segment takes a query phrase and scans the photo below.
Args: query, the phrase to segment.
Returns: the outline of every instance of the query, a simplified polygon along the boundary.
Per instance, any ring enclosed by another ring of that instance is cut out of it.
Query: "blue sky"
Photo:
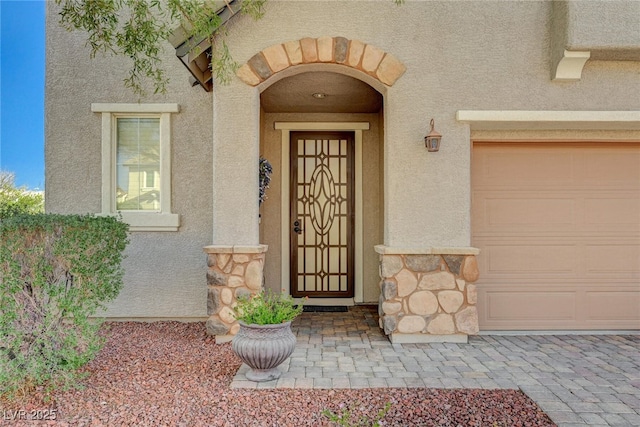
[[[44,32],[44,0],[0,0],[0,170],[16,173],[16,185],[35,189],[44,189],[44,71],[45,67]]]

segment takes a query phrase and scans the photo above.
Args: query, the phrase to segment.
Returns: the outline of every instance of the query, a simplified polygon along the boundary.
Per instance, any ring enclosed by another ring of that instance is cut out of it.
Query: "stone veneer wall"
[[[236,304],[239,297],[249,296],[260,291],[263,285],[263,273],[266,245],[256,246],[208,246],[203,249],[207,255],[208,266],[207,277],[208,291],[207,302],[207,314],[209,318],[206,323],[206,330],[209,335],[215,335],[218,342],[228,340],[239,331],[239,325],[234,316],[233,308]]]
[[[379,303],[380,326],[393,342],[467,342],[467,336],[479,332],[476,305],[477,297],[476,286],[471,283],[477,280],[479,275],[476,257],[478,250],[473,248],[442,250],[429,250],[422,254],[409,253],[377,245],[376,250],[380,255],[380,287],[381,293]]]

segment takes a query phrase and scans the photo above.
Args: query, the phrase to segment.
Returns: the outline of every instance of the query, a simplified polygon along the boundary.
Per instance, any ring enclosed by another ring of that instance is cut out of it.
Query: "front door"
[[[291,295],[295,297],[354,297],[354,137],[353,132],[291,132],[291,264]]]

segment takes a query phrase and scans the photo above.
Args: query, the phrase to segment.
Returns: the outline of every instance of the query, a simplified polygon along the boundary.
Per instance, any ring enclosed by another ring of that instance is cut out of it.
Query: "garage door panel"
[[[640,190],[640,154],[636,143],[619,144],[557,143],[537,143],[533,144],[515,143],[499,143],[501,151],[489,150],[482,152],[475,149],[473,163],[474,184],[479,190],[485,185],[511,187],[516,186],[523,189],[534,187],[547,187],[549,183],[554,187],[573,187],[589,189],[611,189]],[[483,144],[497,146],[498,144]]]
[[[640,229],[640,198],[638,198],[637,193],[623,193],[614,198],[610,195],[605,195],[598,197],[589,198],[585,200],[585,218],[586,228],[593,230],[606,230],[617,231],[621,230],[638,232]]]
[[[555,229],[565,229],[573,224],[573,220],[575,216],[575,201],[561,198],[551,198],[532,195],[528,198],[516,197],[511,197],[507,194],[498,198],[483,198],[483,205],[478,208],[484,210],[484,227],[480,226],[480,231],[485,228],[490,229],[497,227],[503,228],[508,227],[514,227],[521,231],[523,226],[529,231]]]
[[[496,231],[505,232],[516,232],[579,231],[581,235],[592,232],[613,231],[640,232],[640,199],[637,192],[618,192],[614,194],[608,191],[590,192],[588,196],[582,191],[564,191],[554,194],[549,191],[542,193],[530,191],[515,192],[511,191],[490,192],[486,191],[474,191],[475,226],[474,233],[479,234]]]
[[[487,279],[497,280],[506,277],[525,279],[536,277],[541,279],[550,278],[567,278],[577,281],[597,280],[607,278],[618,281],[623,279],[640,280],[640,239],[623,235],[616,237],[617,244],[610,244],[611,240],[600,237],[581,238],[574,235],[559,239],[546,236],[531,237],[511,236],[500,239],[481,237],[474,239],[474,245],[483,248],[478,259],[482,280]],[[573,244],[566,243],[573,240]]]
[[[556,320],[573,320],[576,316],[576,297],[574,292],[541,292],[525,291],[515,292],[511,290],[500,291],[496,290],[485,293],[486,305],[485,310],[479,306],[479,313],[486,313],[486,320],[491,322],[514,321],[529,321],[533,320],[549,322]],[[539,307],[546,307],[543,312]]]
[[[604,320],[609,321],[627,320],[636,322],[636,327],[640,327],[640,293],[636,291],[620,291],[614,292],[592,291],[586,293],[586,298],[588,315],[588,319],[592,321]]]
[[[481,186],[486,183],[503,182],[512,185],[517,184],[524,186],[538,185],[542,182],[560,182],[569,183],[573,181],[573,161],[571,153],[563,153],[549,159],[547,154],[531,152],[526,153],[510,152],[497,152],[484,153],[477,158],[479,174],[477,184]]]
[[[612,186],[618,189],[625,189],[636,190],[640,189],[640,153],[638,149],[633,147],[615,147],[615,151],[606,148],[592,148],[585,154],[584,183],[598,187],[607,186]]]
[[[479,292],[478,310],[479,320],[486,330],[510,329],[515,330],[542,329],[554,330],[571,329],[640,329],[640,293],[632,286],[613,292],[602,291],[591,287],[584,288],[576,285],[565,287],[563,291],[557,291],[563,284],[557,283],[539,287],[536,291],[520,290],[509,285],[503,285],[491,291],[483,290]]]
[[[480,328],[485,330],[532,329],[623,329],[639,327],[640,307],[640,143],[609,143],[605,145],[584,143],[501,143],[474,143],[472,166],[472,244],[482,250],[479,256],[478,305]]]
[[[603,274],[624,277],[628,275],[631,277],[640,277],[640,240],[632,243],[612,245],[602,244],[590,244],[586,246],[585,255],[587,275]]]
[[[508,275],[512,277],[531,277],[532,274],[538,276],[560,275],[571,277],[577,274],[575,263],[569,263],[566,259],[575,259],[578,255],[578,246],[560,243],[540,245],[522,244],[514,244],[507,245],[496,245],[488,244],[483,246],[483,255],[485,271],[488,277],[497,277],[503,275]]]

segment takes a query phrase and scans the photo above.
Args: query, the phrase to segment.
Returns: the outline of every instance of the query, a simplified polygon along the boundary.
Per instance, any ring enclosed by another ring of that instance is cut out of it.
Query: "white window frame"
[[[92,112],[102,113],[102,215],[112,215],[121,214],[123,220],[130,225],[130,231],[177,231],[180,224],[179,215],[172,213],[171,208],[171,113],[179,113],[179,105],[174,103],[160,104],[128,104],[106,103],[92,103],[91,108]],[[160,119],[160,207],[159,211],[117,211],[116,206],[116,177],[117,119],[123,117],[156,117]]]

